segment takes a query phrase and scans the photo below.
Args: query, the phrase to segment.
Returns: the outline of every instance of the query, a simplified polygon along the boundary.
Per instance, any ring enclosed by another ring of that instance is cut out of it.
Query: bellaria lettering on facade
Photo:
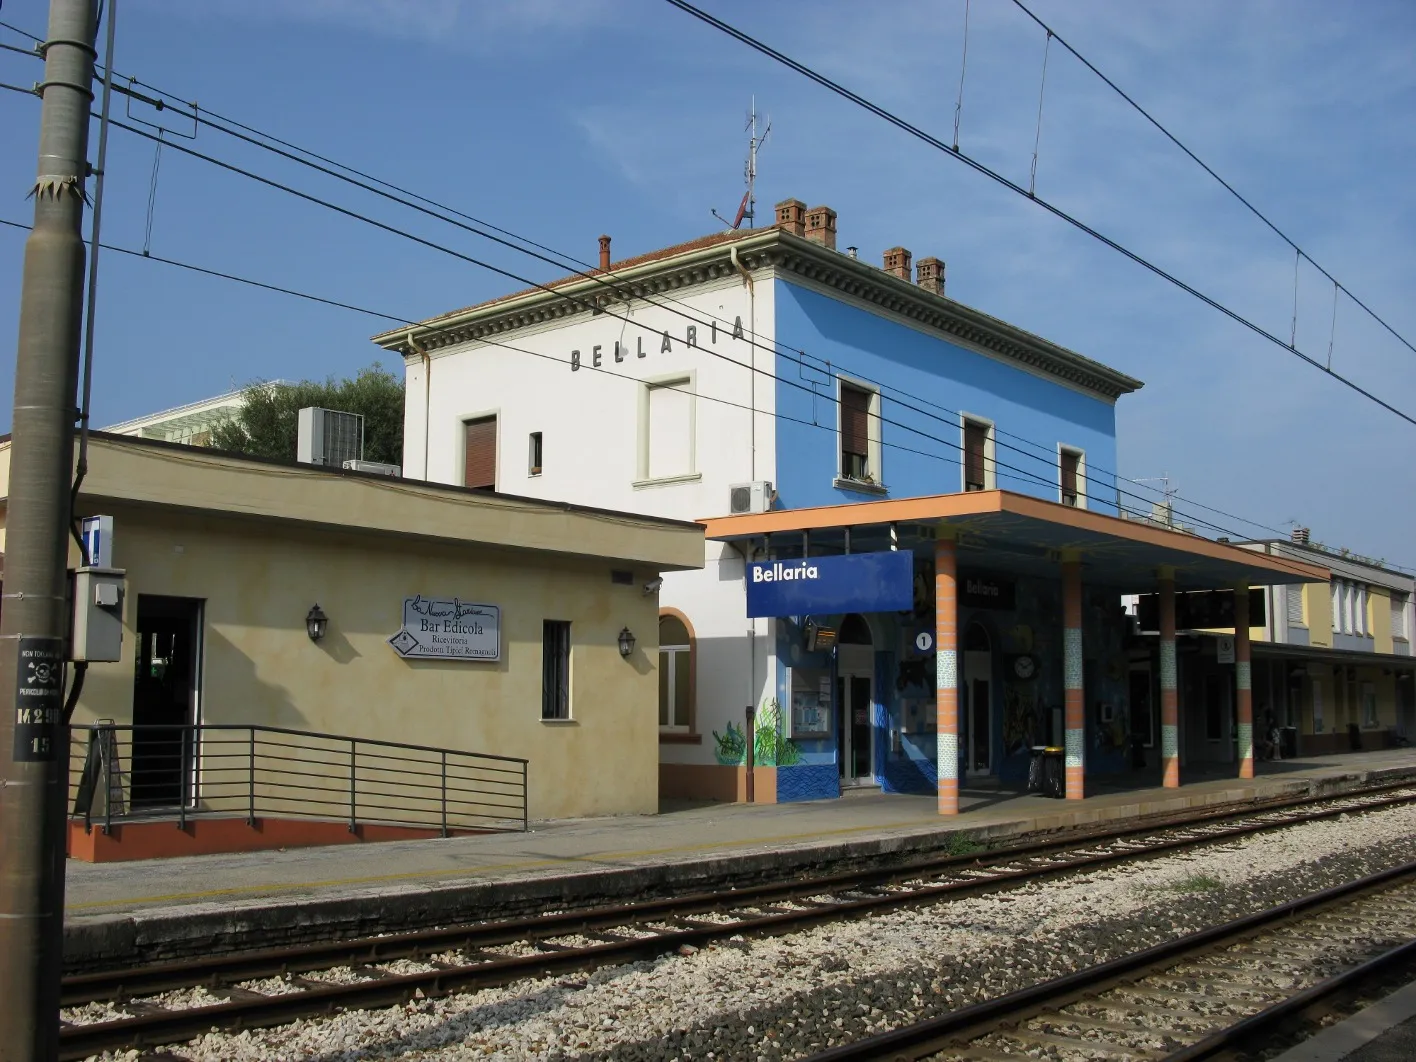
[[[647,350],[642,336],[637,338],[632,351],[627,343],[616,341],[611,345],[611,355],[615,363],[621,363],[632,358],[645,359],[652,352],[653,340]],[[687,325],[682,343],[689,349],[699,348],[699,326]],[[589,362],[590,368],[601,368],[605,354],[605,345],[595,345],[590,348]],[[708,341],[710,345],[717,345],[720,334],[728,334],[726,329],[719,329],[718,324],[716,320],[708,322]],[[672,353],[674,337],[666,330],[660,334],[659,353]],[[746,340],[742,318],[739,314],[735,319],[730,335],[733,340]],[[579,371],[582,366],[582,353],[580,349],[572,349],[570,359],[570,371]]]

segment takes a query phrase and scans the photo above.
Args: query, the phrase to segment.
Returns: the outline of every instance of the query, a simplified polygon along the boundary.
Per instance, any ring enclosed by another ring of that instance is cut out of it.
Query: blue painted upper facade
[[[1115,515],[1117,451],[1114,403],[1044,374],[885,317],[853,303],[778,278],[775,282],[776,396],[776,487],[781,508],[797,508],[963,491],[961,414],[992,425],[992,486],[1055,501],[1060,499],[1059,447],[1082,452],[1085,504],[1091,510]],[[837,419],[840,377],[878,391],[877,483],[885,492],[840,486],[840,451]]]

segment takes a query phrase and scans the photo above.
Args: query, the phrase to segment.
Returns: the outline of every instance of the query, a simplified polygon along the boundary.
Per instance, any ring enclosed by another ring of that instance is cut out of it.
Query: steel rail
[[[871,899],[880,907],[958,898],[1121,862],[1127,862],[1348,814],[1380,810],[1416,801],[1416,793],[1352,803],[1390,788],[1416,790],[1410,783],[1352,794],[1314,798],[1257,809],[1213,811],[1179,821],[1053,839],[1005,848],[987,858],[966,854],[821,877],[761,884],[724,892],[702,892],[638,902],[382,935],[212,956],[125,969],[70,975],[63,982],[63,1006],[123,999],[201,985],[213,986],[340,965],[384,962],[470,947],[487,947],[611,929],[706,912],[757,907],[812,896],[877,888],[950,871],[984,872],[1056,853],[1083,850],[1135,836],[1185,830],[1238,819],[1240,824],[1220,831],[1183,837],[1136,848],[1077,856],[1063,861],[946,882]],[[1247,819],[1334,801],[1341,805],[1292,817],[1248,823]]]
[[[966,1043],[1006,1025],[1011,1027],[1084,999],[1092,999],[1113,988],[1174,967],[1194,957],[1240,941],[1302,914],[1308,916],[1416,878],[1416,865],[1413,861],[1173,940],[915,1024],[822,1051],[807,1058],[803,1062],[911,1062],[941,1053],[969,1054]],[[1312,1004],[1316,985],[1292,998],[1304,1000],[1298,1007]],[[1271,1008],[1280,1018],[1292,1012],[1291,999]],[[1167,1056],[1165,1062],[1208,1057],[1180,1052]],[[1235,1029],[1263,1016],[1262,1011],[1230,1026]],[[1391,963],[1394,952],[1373,960]],[[1259,1026],[1253,1023],[1248,1029],[1249,1036]],[[1416,948],[1416,942],[1396,951]]]
[[[595,931],[712,911],[748,908],[815,895],[883,887],[922,877],[958,871],[979,872],[1070,850],[1077,851],[1134,837],[1249,819],[1336,801],[1339,805],[1295,817],[1238,825],[1216,832],[1111,852],[1077,856],[1066,861],[924,887],[892,896],[901,902],[956,898],[1119,862],[1126,862],[1352,813],[1380,810],[1416,801],[1416,783],[1400,783],[1361,791],[1237,809],[1208,809],[1205,814],[1004,847],[984,857],[974,854],[939,857],[876,869],[759,884],[724,892],[700,892],[643,901],[492,921],[203,957],[124,969],[69,975],[63,982],[63,1004],[69,1006],[110,999],[122,999],[199,985],[215,985],[349,964],[383,962],[469,947],[483,947]],[[1363,799],[1394,790],[1412,790],[1404,796]]]
[[[1358,965],[1326,979],[1233,1025],[1216,1031],[1201,1041],[1166,1056],[1163,1062],[1201,1062],[1231,1051],[1256,1037],[1271,1034],[1305,1010],[1355,986],[1389,974],[1395,968],[1409,968],[1416,960],[1416,939],[1397,946]]]
[[[343,965],[363,966],[400,958],[528,941],[548,953],[471,963],[418,974],[388,975],[357,984],[313,987],[285,995],[259,996],[237,988],[232,1002],[184,1010],[164,1011],[61,1029],[64,1058],[82,1058],[104,1048],[175,1042],[219,1026],[247,1027],[276,1024],[332,1009],[396,1004],[414,996],[494,986],[525,978],[630,962],[738,934],[780,934],[826,922],[991,891],[1019,884],[1317,820],[1413,802],[1416,793],[1357,803],[1371,791],[1286,802],[1301,805],[1337,801],[1341,805],[1306,814],[1254,823],[1246,820],[1292,807],[1268,807],[1194,816],[1180,824],[1140,827],[1019,846],[985,862],[966,856],[880,870],[558,914],[167,964],[65,979],[65,1006],[105,999],[123,999],[205,984],[221,995],[223,985]],[[920,876],[920,871],[985,871],[1068,848],[1094,848],[1101,840],[1208,825],[1224,818],[1241,820],[1235,828],[998,873],[838,901],[812,902],[804,910],[772,911],[772,904],[813,896],[850,894]],[[768,910],[727,923],[693,922],[694,912]],[[554,937],[589,934],[607,942],[585,948],[544,943]],[[663,925],[650,935],[628,939],[603,931]],[[1410,785],[1377,787],[1378,792]]]

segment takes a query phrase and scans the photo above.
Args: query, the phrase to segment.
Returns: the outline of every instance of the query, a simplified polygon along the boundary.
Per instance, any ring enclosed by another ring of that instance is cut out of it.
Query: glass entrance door
[[[839,674],[836,685],[836,723],[838,771],[843,786],[873,784],[873,728],[871,724],[871,690],[872,680],[869,674]]]
[[[993,716],[991,691],[992,655],[988,651],[970,650],[964,653],[964,673],[962,685],[962,740],[964,755],[964,770],[967,775],[989,774],[992,768],[991,755],[993,731]]]

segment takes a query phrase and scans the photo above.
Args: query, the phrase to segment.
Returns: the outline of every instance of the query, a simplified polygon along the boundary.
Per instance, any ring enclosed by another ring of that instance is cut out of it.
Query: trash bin
[[[1030,750],[1030,757],[1027,784],[1027,792],[1041,792],[1043,788],[1043,770],[1045,746],[1032,746]]]
[[[1043,752],[1043,782],[1042,795],[1060,799],[1065,798],[1065,765],[1064,761],[1065,749],[1061,747],[1046,747]]]
[[[1281,758],[1286,759],[1296,758],[1298,754],[1298,728],[1294,726],[1279,727],[1279,750]]]
[[[1032,746],[1031,751],[1027,788],[1029,792],[1036,792],[1044,796],[1063,799],[1065,791],[1064,749],[1060,747]]]

